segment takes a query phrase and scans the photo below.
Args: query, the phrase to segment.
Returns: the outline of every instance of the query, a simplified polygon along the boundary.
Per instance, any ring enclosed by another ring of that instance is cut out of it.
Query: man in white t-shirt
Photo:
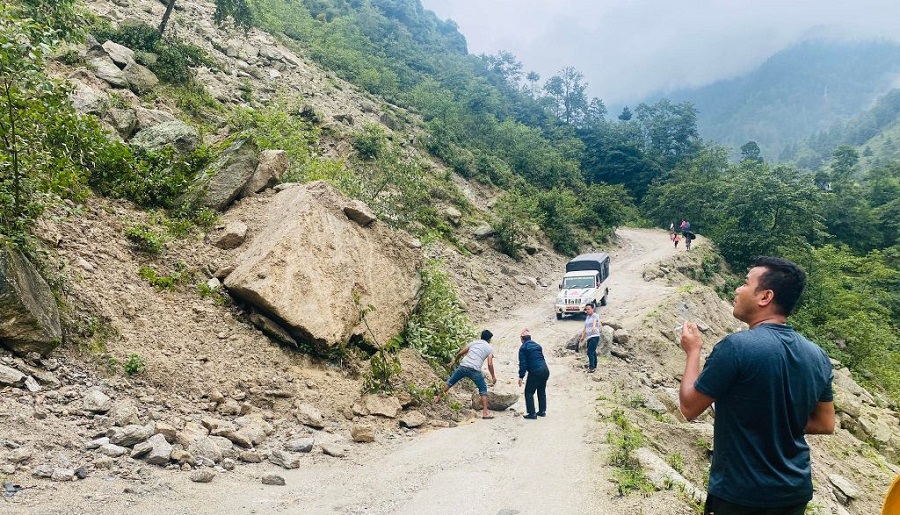
[[[493,335],[489,330],[483,330],[479,339],[472,341],[458,352],[452,362],[451,366],[462,360],[445,385],[442,392],[435,397],[434,402],[438,402],[449,389],[464,377],[469,377],[478,388],[482,403],[482,418],[486,419],[495,418],[488,412],[487,387],[481,368],[486,360],[491,377],[491,385],[497,383],[493,365],[493,350],[489,342]]]

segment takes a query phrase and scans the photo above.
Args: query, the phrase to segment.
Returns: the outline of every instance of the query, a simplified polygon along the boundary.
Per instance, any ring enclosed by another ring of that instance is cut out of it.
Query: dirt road
[[[493,331],[499,388],[516,389],[518,334],[522,327],[531,327],[535,340],[543,345],[551,372],[548,388],[548,417],[535,420],[523,420],[524,400],[492,420],[477,419],[454,428],[434,430],[418,435],[352,447],[349,457],[341,460],[313,454],[296,470],[284,470],[269,464],[239,467],[232,473],[219,475],[211,484],[190,483],[188,475],[153,470],[156,480],[123,494],[123,487],[135,484],[96,476],[77,483],[47,487],[62,490],[41,506],[32,506],[25,512],[38,513],[190,513],[421,514],[545,514],[627,513],[614,498],[615,485],[610,481],[612,472],[603,458],[606,435],[597,422],[596,396],[602,384],[581,370],[585,358],[563,350],[567,339],[581,331],[582,317],[556,321],[552,308],[556,288],[538,289],[538,295],[487,326]],[[627,229],[619,231],[620,247],[613,252],[609,305],[600,309],[601,317],[616,317],[628,328],[669,293],[671,288],[640,279],[644,266],[660,260],[675,252],[661,231]],[[261,486],[259,478],[266,473],[277,473],[286,479],[287,487]],[[601,362],[600,367],[615,366],[615,362]],[[465,403],[466,395],[460,391],[457,398]]]

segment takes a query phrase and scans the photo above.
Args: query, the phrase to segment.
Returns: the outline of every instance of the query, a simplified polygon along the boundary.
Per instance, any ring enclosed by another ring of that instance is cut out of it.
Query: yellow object
[[[882,515],[900,515],[900,475],[898,475],[893,482],[887,493],[882,510]]]

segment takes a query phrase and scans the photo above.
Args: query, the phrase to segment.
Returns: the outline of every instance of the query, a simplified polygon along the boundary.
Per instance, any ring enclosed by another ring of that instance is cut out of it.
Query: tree
[[[501,84],[513,88],[517,87],[521,79],[523,65],[515,57],[511,52],[501,50],[495,55],[482,55],[481,58],[487,63],[489,72],[495,74],[500,77]]]
[[[834,150],[830,164],[832,181],[845,181],[851,178],[859,161],[859,155],[855,148],[847,145],[843,145],[838,147]]]
[[[537,84],[540,79],[540,74],[534,71],[527,72],[526,79],[529,83],[529,87],[528,92],[534,98],[537,94],[538,89]]]
[[[253,20],[252,12],[246,0],[215,0],[216,6],[214,17],[217,24],[221,24],[229,18],[233,19],[236,25],[246,30],[250,28]],[[159,27],[159,33],[161,37],[164,33],[168,22],[177,0],[169,0]]]
[[[760,148],[756,142],[751,140],[746,143],[740,147],[741,155],[741,161],[749,161],[761,163],[763,162],[763,158],[761,156],[761,152]]]
[[[632,112],[628,106],[625,106],[622,111],[618,117],[620,121],[626,122],[631,120],[633,116]]]

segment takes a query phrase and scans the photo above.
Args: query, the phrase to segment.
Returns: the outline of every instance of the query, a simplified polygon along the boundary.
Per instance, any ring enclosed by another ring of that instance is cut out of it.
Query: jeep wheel
[[[562,320],[563,318],[563,314],[558,312],[556,314],[556,319],[558,320]]]
[[[607,304],[607,300],[608,290],[606,290],[603,297],[601,298],[600,305],[602,306],[606,306]]]

